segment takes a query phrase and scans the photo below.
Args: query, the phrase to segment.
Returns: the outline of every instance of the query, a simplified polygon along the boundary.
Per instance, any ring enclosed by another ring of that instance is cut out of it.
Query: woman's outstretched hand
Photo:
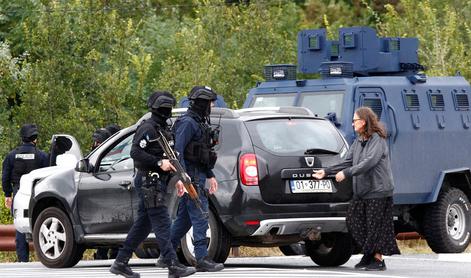
[[[345,179],[345,175],[343,171],[339,171],[341,172],[338,172],[335,176],[337,182],[341,182]]]
[[[314,173],[313,176],[314,178],[319,179],[323,179],[321,178],[325,177],[325,172],[322,168],[321,170],[314,170],[313,173]]]

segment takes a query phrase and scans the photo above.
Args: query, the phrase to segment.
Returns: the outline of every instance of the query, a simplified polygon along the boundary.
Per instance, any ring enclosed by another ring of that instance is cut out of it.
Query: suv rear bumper
[[[259,227],[256,231],[251,234],[251,236],[263,236],[268,234],[275,235],[282,235],[299,234],[304,232],[308,230],[313,230],[317,232],[347,232],[345,217],[317,217],[315,218],[296,218],[274,219],[262,220]]]

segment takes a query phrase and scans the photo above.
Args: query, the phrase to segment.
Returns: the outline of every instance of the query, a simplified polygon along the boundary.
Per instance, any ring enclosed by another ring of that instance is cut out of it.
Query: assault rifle
[[[191,200],[195,203],[196,207],[200,210],[203,216],[207,218],[209,214],[203,210],[201,201],[200,200],[198,194],[189,177],[180,163],[174,151],[165,137],[159,129],[159,137],[156,139],[162,148],[167,157],[176,170],[176,173],[178,177],[182,182]]]

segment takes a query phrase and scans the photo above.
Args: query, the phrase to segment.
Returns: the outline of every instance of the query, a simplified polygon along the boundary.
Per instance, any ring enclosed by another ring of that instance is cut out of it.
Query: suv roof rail
[[[226,118],[239,118],[240,116],[237,112],[236,110],[231,109],[227,108],[213,107],[211,109],[211,116]],[[172,116],[175,117],[181,116],[183,114],[189,109],[187,108],[176,108],[172,109]],[[142,121],[147,119],[151,117],[151,112],[148,112],[142,116],[138,121],[136,124],[138,125],[142,123]]]
[[[172,115],[174,116],[178,116],[184,113],[189,109],[187,108],[173,108],[172,111]]]
[[[315,116],[313,112],[307,108],[303,107],[286,106],[283,106],[279,107],[264,107],[246,108],[237,110],[237,112],[243,113],[262,112],[271,112],[278,113],[291,114],[309,116]]]
[[[225,118],[237,118],[240,116],[239,115],[235,110],[227,108],[216,107],[212,107],[211,110],[211,116],[219,116]],[[185,113],[186,112],[188,108],[173,108],[172,111],[173,116],[179,116]]]
[[[219,116],[225,118],[238,118],[240,117],[236,110],[231,109],[227,108],[216,107],[212,107],[211,110],[211,116]]]

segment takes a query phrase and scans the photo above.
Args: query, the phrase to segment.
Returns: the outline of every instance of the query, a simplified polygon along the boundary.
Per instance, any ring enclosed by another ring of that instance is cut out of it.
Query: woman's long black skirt
[[[352,200],[347,213],[347,224],[349,231],[356,242],[362,249],[362,253],[367,255],[378,253],[384,255],[389,255],[400,254],[395,238],[392,209],[393,211],[393,200],[391,196],[386,198]]]

